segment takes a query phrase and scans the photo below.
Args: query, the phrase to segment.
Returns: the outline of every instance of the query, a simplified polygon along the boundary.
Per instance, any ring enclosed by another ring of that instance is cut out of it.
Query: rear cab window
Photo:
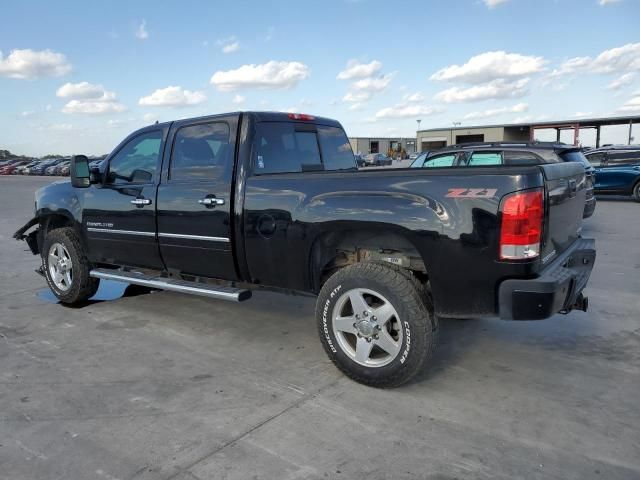
[[[259,122],[256,127],[256,133],[252,150],[252,166],[254,175],[317,171],[356,170],[355,158],[348,140],[343,130],[337,127],[311,124],[300,124],[292,122]]]
[[[502,156],[500,152],[473,152],[469,158],[467,165],[470,166],[481,166],[502,165]]]

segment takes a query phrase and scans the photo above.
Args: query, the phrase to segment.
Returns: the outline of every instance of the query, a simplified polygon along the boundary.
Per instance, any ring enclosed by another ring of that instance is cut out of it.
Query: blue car
[[[631,195],[636,201],[640,202],[640,145],[630,145],[628,146],[609,146],[591,150],[584,153],[586,157],[595,170],[595,182],[594,186],[596,194]]]

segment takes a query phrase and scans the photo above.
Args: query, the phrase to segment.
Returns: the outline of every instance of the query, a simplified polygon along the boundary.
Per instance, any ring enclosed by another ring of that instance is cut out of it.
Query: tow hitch
[[[588,298],[581,293],[580,293],[576,299],[575,303],[567,308],[560,311],[559,313],[563,314],[567,314],[573,310],[579,310],[587,313],[588,307]]]

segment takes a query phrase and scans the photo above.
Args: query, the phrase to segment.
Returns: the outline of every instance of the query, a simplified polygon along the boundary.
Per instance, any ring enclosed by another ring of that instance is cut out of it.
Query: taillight
[[[305,121],[311,121],[315,119],[316,118],[312,116],[307,114],[292,113],[289,113],[288,116],[289,119]]]
[[[500,237],[500,259],[507,260],[529,259],[539,256],[544,212],[543,191],[539,189],[513,193],[507,196],[502,200],[501,209],[502,219]]]

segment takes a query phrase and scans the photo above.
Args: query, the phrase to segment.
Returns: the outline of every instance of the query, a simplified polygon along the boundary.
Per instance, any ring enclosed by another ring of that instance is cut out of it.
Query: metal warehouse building
[[[587,129],[593,129],[596,133],[595,147],[600,147],[600,133],[602,127],[617,125],[628,125],[629,130],[628,137],[628,143],[632,143],[633,137],[632,133],[634,124],[640,123],[640,116],[627,116],[623,117],[595,118],[590,119],[585,118],[562,121],[555,121],[532,123],[510,124],[483,126],[457,126],[450,128],[445,128],[421,130],[417,132],[417,147],[419,151],[435,150],[449,145],[476,142],[524,142],[536,140],[536,131],[543,130],[556,130],[556,140],[560,142],[560,135],[563,130],[573,131],[573,145],[580,145],[580,131]]]
[[[396,137],[350,137],[349,139],[353,152],[362,154],[377,153],[382,153],[386,154],[390,148],[397,152],[403,149],[409,154],[416,151],[416,138]]]

